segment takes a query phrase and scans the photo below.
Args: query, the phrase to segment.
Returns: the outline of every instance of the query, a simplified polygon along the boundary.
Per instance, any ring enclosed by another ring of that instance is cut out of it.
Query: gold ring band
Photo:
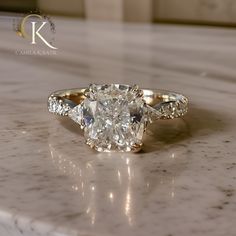
[[[109,151],[113,150],[124,151],[139,151],[142,145],[142,138],[147,126],[147,124],[159,119],[171,119],[181,117],[188,111],[188,99],[182,95],[171,91],[151,89],[141,89],[136,85],[133,86],[117,84],[105,85],[96,85],[92,84],[87,88],[79,88],[62,90],[54,92],[48,97],[48,110],[52,113],[63,116],[68,116],[75,122],[79,124],[84,131],[87,144],[98,151]]]
[[[143,92],[143,98],[147,105],[149,105],[154,108],[157,109],[161,107],[166,109],[163,113],[168,109],[172,110],[172,114],[168,113],[169,114],[163,114],[159,119],[168,119],[177,118],[183,116],[187,112],[188,108],[188,99],[181,94],[174,92],[166,90],[150,89],[141,89]],[[49,96],[49,100],[54,99],[54,101],[58,101],[65,109],[64,113],[62,108],[57,110],[62,112],[56,112],[52,110],[54,109],[49,109],[50,112],[55,113],[59,115],[67,115],[69,109],[79,104],[86,98],[85,94],[88,88],[74,88],[72,89],[68,89],[56,91]]]

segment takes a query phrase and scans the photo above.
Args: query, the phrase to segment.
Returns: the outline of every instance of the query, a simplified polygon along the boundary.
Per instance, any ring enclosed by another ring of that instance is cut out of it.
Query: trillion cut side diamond
[[[113,84],[109,85],[91,85],[86,94],[85,100],[79,105],[73,108],[68,114],[71,119],[80,124],[84,131],[85,137],[89,145],[99,151],[135,151],[140,149],[144,132],[148,121],[148,108],[142,97],[142,91],[135,86],[131,87],[127,85],[122,85]]]
[[[82,122],[83,110],[81,104],[79,104],[68,112],[68,116],[74,121],[82,126]]]

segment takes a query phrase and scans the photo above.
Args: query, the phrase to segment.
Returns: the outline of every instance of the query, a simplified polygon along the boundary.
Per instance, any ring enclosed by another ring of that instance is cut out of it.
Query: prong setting
[[[116,84],[108,85],[99,85],[91,84],[86,91],[86,97],[82,103],[76,107],[70,112],[69,116],[83,128],[87,144],[96,150],[102,152],[118,151],[125,152],[130,151],[135,152],[139,151],[142,145],[141,144],[143,134],[146,128],[148,117],[147,107],[145,101],[141,98],[142,93],[136,84],[132,87],[125,85],[120,85]]]

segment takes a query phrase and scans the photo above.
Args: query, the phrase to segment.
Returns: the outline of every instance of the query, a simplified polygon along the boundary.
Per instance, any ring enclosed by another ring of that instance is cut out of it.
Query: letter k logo
[[[39,32],[46,24],[48,22],[44,21],[43,21],[40,27],[36,30],[36,23],[38,22],[33,22],[35,21],[31,22],[32,24],[32,40],[31,44],[36,44],[36,36],[37,36],[49,47],[53,49],[57,49],[57,48],[52,46],[51,44],[46,41],[46,40]]]

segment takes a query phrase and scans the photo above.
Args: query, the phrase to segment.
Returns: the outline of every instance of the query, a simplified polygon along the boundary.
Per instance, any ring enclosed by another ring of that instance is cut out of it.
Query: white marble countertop
[[[12,30],[12,18],[0,18],[0,148],[0,236],[34,236],[38,235],[59,236],[109,236],[113,235],[138,236],[236,236],[236,148],[235,144],[236,132],[235,120],[236,90],[236,30],[230,29],[160,25],[126,25],[102,23],[80,22],[76,20],[54,19],[57,28],[56,39],[58,50],[57,55],[43,56],[24,56],[15,54],[15,50],[28,48],[27,41],[16,36]],[[47,112],[46,101],[49,93],[58,89],[85,86],[92,82],[138,84],[142,87],[161,88],[177,91],[183,93],[190,98],[190,109],[188,115],[182,120],[158,122],[148,130],[143,152],[136,154],[106,154],[93,152],[84,143],[83,138],[76,125],[64,120],[58,120]]]

